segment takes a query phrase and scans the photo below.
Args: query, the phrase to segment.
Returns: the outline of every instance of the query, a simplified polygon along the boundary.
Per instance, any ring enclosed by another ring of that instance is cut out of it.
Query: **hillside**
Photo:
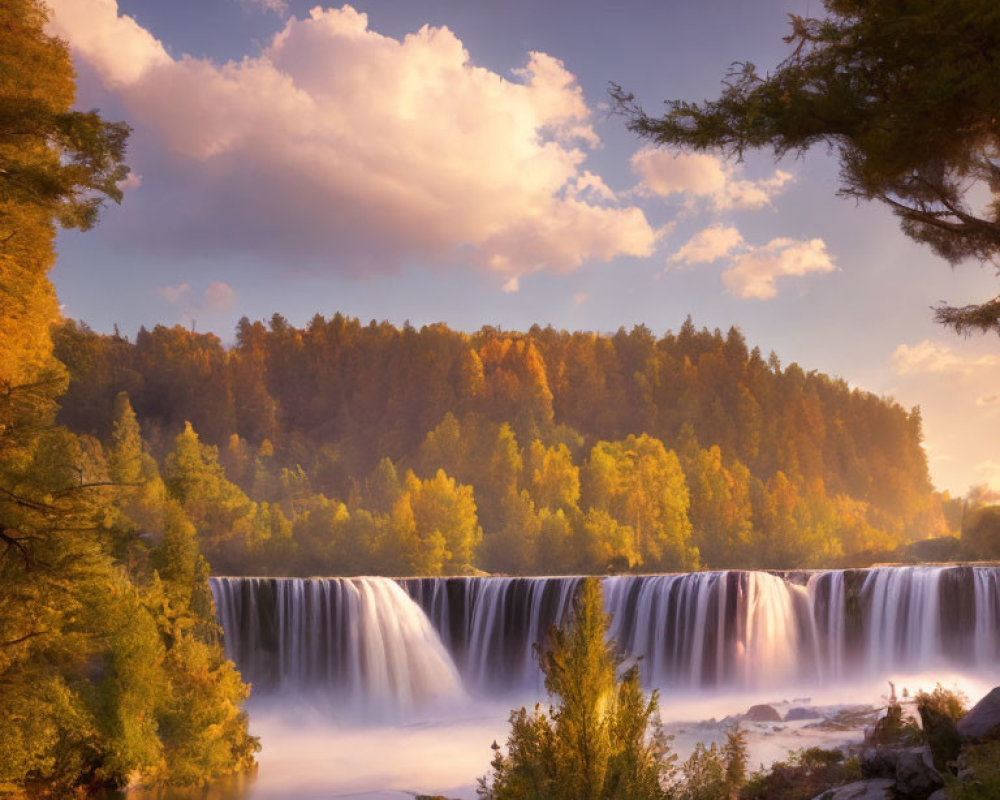
[[[739,331],[697,330],[690,320],[658,339],[645,326],[607,336],[534,327],[524,334],[485,328],[471,335],[437,324],[418,329],[336,316],[316,317],[300,330],[276,314],[268,324],[240,320],[235,345],[227,350],[217,336],[161,326],[140,330],[134,342],[69,321],[55,331],[56,353],[72,374],[60,419],[78,433],[108,439],[115,396],[127,391],[151,452],[197,528],[216,572],[452,574],[474,568],[514,573],[750,567],[801,567],[833,563],[842,556],[947,532],[947,525],[928,477],[919,413],[778,358],[750,348]]]

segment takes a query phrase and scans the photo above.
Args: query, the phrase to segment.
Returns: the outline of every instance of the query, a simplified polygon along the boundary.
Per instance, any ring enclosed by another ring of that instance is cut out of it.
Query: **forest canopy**
[[[504,573],[642,571],[737,567],[797,567],[830,565],[861,551],[887,552],[907,541],[945,534],[955,526],[953,505],[932,491],[921,441],[920,413],[750,348],[739,331],[698,330],[690,319],[659,338],[643,325],[608,335],[536,327],[522,333],[485,328],[471,335],[437,324],[419,328],[361,321],[337,314],[297,328],[277,314],[267,323],[241,319],[231,348],[214,335],[161,326],[140,330],[133,341],[67,320],[56,331],[57,352],[73,376],[60,417],[72,429],[101,439],[109,435],[110,409],[120,391],[127,393],[139,419],[148,452],[161,466],[167,488],[193,523],[214,569],[225,573],[314,574],[453,574],[479,570]]]

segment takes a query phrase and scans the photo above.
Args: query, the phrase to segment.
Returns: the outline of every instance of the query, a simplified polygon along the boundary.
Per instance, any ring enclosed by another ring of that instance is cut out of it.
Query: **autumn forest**
[[[962,504],[932,490],[921,444],[920,413],[750,348],[739,331],[699,331],[690,319],[659,339],[645,326],[606,335],[538,328],[520,334],[485,328],[470,336],[441,324],[418,329],[318,315],[300,330],[276,314],[267,324],[242,319],[229,349],[214,335],[161,326],[140,330],[134,341],[68,320],[55,331],[56,354],[72,376],[59,418],[89,444],[97,473],[107,468],[100,444],[130,431],[145,480],[161,481],[194,527],[215,571],[224,574],[425,574],[653,571],[741,567],[794,568],[838,565],[859,554],[883,555],[911,541],[957,533]]]

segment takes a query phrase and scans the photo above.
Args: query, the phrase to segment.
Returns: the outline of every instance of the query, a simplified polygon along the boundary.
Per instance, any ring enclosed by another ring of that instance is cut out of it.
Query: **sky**
[[[181,324],[231,340],[238,318],[266,319],[276,312],[300,326],[318,312],[420,325],[441,321],[467,332],[488,325],[519,331],[536,324],[606,333],[644,323],[656,334],[678,329],[688,314],[699,328],[740,327],[750,345],[920,410],[932,481],[955,495],[981,483],[1000,491],[1000,343],[995,336],[960,338],[933,323],[932,305],[980,302],[998,293],[996,271],[973,264],[952,268],[904,236],[886,209],[839,198],[836,156],[819,147],[800,158],[751,154],[740,165],[712,155],[652,148],[635,137],[608,105],[608,83],[620,83],[653,113],[668,99],[714,98],[731,64],[750,60],[766,71],[782,61],[789,14],[821,13],[819,0],[666,0],[659,2],[576,0],[376,0],[338,6],[283,0],[51,0],[50,30],[70,42],[78,76],[78,106],[131,124],[130,175],[122,205],[109,207],[93,232],[61,232],[53,277],[65,315],[132,336],[140,325]]]

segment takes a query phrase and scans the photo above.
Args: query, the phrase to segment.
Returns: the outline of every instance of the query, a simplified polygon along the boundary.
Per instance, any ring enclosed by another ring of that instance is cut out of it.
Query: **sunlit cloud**
[[[728,255],[745,243],[738,229],[734,227],[717,224],[703,230],[696,234],[668,260],[684,265],[691,265],[714,262]]]
[[[732,265],[722,272],[723,283],[736,295],[742,298],[771,299],[777,295],[777,278],[800,277],[814,273],[829,273],[837,269],[822,239],[814,239],[803,241],[786,238],[777,238],[760,247],[750,247],[733,258]]]
[[[156,290],[157,294],[169,303],[174,304],[178,302],[190,294],[191,288],[188,283],[183,283],[178,285],[159,287]]]
[[[595,201],[616,202],[617,197],[600,176],[584,170],[581,175],[567,187],[567,194],[575,198],[589,198]]]
[[[187,312],[194,311],[224,311],[229,310],[234,306],[236,298],[236,292],[230,285],[222,281],[214,281],[208,285],[200,297],[194,296],[190,284],[185,282],[178,285],[160,287],[156,289],[157,294],[168,303],[182,306]]]
[[[632,155],[631,166],[641,179],[638,189],[641,193],[666,197],[680,195],[686,198],[704,201],[715,210],[748,209],[766,207],[792,178],[790,173],[778,169],[770,178],[754,181],[740,178],[740,167],[711,155],[696,153],[677,153],[655,148],[643,148]]]
[[[994,393],[992,394],[982,395],[976,398],[976,406],[979,407],[989,408],[1000,407],[1000,393]]]
[[[537,51],[509,78],[474,65],[462,42],[448,28],[427,26],[398,40],[370,29],[367,16],[351,8],[313,9],[307,18],[290,17],[259,55],[221,64],[195,57],[173,58],[156,38],[118,10],[115,0],[53,0],[53,32],[64,37],[122,103],[144,146],[143,178],[158,191],[143,193],[144,213],[157,216],[156,226],[136,225],[135,241],[171,255],[248,253],[283,264],[359,274],[388,273],[412,262],[475,268],[498,274],[497,286],[517,286],[517,278],[540,270],[566,274],[585,262],[652,255],[660,238],[638,206],[620,203],[603,179],[583,167],[589,151],[600,144],[586,101],[574,75],[558,59]]]
[[[893,353],[892,362],[895,372],[900,375],[923,373],[963,373],[968,374],[984,368],[996,367],[1000,362],[1000,358],[993,355],[971,356],[961,355],[948,345],[933,342],[929,340],[925,340],[914,346],[900,344]]]
[[[771,299],[777,295],[777,278],[800,277],[813,273],[828,273],[837,269],[822,239],[798,240],[787,238],[776,238],[761,246],[753,246],[747,242],[736,227],[717,224],[699,231],[668,259],[668,264],[687,266],[713,263],[726,258],[730,265],[722,272],[722,281],[733,294],[746,299]]]
[[[236,292],[227,283],[220,281],[215,281],[208,286],[205,291],[202,300],[202,306],[209,310],[223,311],[231,309],[234,306],[236,298]]]
[[[141,186],[142,182],[141,176],[132,170],[120,185],[121,189],[126,192],[133,191]]]

